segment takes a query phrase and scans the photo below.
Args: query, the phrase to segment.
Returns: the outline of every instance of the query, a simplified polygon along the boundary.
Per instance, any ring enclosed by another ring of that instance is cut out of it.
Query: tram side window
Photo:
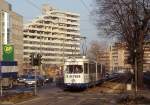
[[[105,73],[105,66],[103,65],[102,70],[103,76]]]
[[[83,71],[83,69],[81,65],[68,65],[66,71],[67,69],[67,73],[82,73]]]
[[[101,73],[101,65],[99,63],[97,66],[97,72],[100,73]]]
[[[89,65],[89,73],[96,73],[96,64],[93,63]]]
[[[84,63],[84,73],[86,73],[87,75],[88,71],[88,63]]]

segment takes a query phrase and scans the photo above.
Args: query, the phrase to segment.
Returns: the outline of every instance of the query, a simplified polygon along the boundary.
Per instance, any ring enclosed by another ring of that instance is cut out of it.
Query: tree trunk
[[[137,85],[139,89],[142,89],[143,87],[143,63],[139,62],[137,64]]]
[[[139,38],[139,42],[136,43],[138,43],[137,56],[136,55],[137,59],[137,85],[139,89],[142,89],[143,87],[143,62],[144,64],[143,59],[144,53],[143,44],[143,40],[142,40],[144,35],[142,34],[144,33],[140,32],[141,35],[139,35],[140,37]]]

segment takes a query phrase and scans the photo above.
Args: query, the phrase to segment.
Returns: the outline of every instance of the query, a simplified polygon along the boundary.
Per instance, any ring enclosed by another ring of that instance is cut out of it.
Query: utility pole
[[[138,78],[137,77],[137,59],[135,55],[135,60],[134,64],[135,63],[134,71],[135,73],[135,99],[137,96],[137,90],[138,92],[137,82]],[[134,50],[134,52],[136,55],[136,50]]]
[[[87,49],[86,42],[86,37],[81,37],[83,40],[82,48],[83,52],[83,55],[86,56]],[[85,49],[84,46],[84,42],[85,44]]]
[[[30,63],[33,69],[34,66],[34,77],[35,81],[34,88],[34,95],[37,95],[37,67],[36,67],[38,64],[37,59],[38,61],[37,56],[35,53],[31,53],[30,58]]]
[[[2,79],[0,79],[1,84],[0,82],[0,89],[1,87],[0,91],[0,95],[3,96],[3,89],[2,85],[3,87],[2,83]]]
[[[78,36],[78,37],[73,37],[73,41],[76,41],[76,42],[79,41],[80,41],[80,44],[83,39],[82,49],[82,52],[85,57],[86,55],[87,48],[86,43],[86,37],[82,36]],[[75,45],[75,54],[74,55],[78,53],[76,53],[77,50]],[[80,40],[75,39],[77,40],[74,39],[77,38]],[[84,47],[85,44],[85,49]],[[73,51],[73,49],[71,50]],[[73,56],[73,52],[72,53]]]
[[[64,60],[65,62],[64,58],[65,54],[64,56],[64,37],[63,40],[63,66],[64,64]]]
[[[74,48],[72,50],[72,56],[75,57],[76,56],[76,42],[75,38],[77,37],[73,37],[74,44]],[[73,51],[74,49],[75,51]],[[74,53],[73,54],[73,52],[74,52]]]
[[[98,68],[98,64],[96,60],[96,82],[98,79],[98,75],[97,74],[98,70],[97,66]]]

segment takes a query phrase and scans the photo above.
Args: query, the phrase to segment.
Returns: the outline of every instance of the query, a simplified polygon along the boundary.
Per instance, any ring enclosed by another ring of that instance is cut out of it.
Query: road
[[[39,89],[38,90],[38,97],[34,98],[30,100],[15,104],[13,105],[125,105],[123,104],[118,104],[118,99],[120,99],[120,97],[126,93],[125,87],[126,89],[125,83],[126,79],[127,81],[129,76],[125,75],[120,75],[118,78],[104,82],[104,83],[97,86],[95,86],[91,88],[89,88],[83,91],[65,91],[59,87],[55,86],[57,85],[53,83],[49,83],[47,84],[43,87]],[[149,102],[148,100],[147,104],[139,104],[142,105],[149,105]],[[146,94],[149,97],[149,95],[147,93],[150,93],[146,91]],[[144,95],[145,95],[144,92],[141,93]],[[134,104],[130,104],[128,105],[132,105]],[[145,102],[144,100],[143,102]],[[149,100],[149,98],[148,99]]]
[[[96,89],[97,91],[99,87],[100,88],[103,86],[98,86],[88,89],[84,91],[64,91],[56,86],[55,84],[50,84],[45,87],[45,89],[40,90],[39,94],[38,92],[38,97],[29,101],[24,102],[14,105],[117,105],[116,102],[116,100],[120,97],[120,93],[114,92],[113,91],[114,88],[116,91],[116,87],[118,90],[120,86],[120,83],[114,83],[116,84],[111,85],[113,84],[109,85],[113,87],[110,89],[109,87],[109,91],[107,90],[105,90],[109,92],[93,91]],[[108,84],[107,82],[107,86],[109,86]],[[103,91],[105,91],[104,88]],[[120,77],[119,79],[121,79]],[[105,85],[106,87],[106,84]]]
[[[80,92],[80,93],[69,92],[65,92],[55,89],[55,92],[53,88],[53,90],[50,90],[50,92],[37,98],[30,101],[25,102],[17,104],[15,105],[106,105],[104,104],[108,105],[112,105],[116,103],[115,102],[113,98],[111,97],[117,97],[117,94],[103,94],[99,93],[95,94],[96,93],[92,94]]]

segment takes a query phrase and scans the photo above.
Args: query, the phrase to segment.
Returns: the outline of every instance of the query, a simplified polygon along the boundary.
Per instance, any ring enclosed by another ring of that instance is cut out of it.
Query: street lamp
[[[84,43],[85,41],[85,47],[86,45],[86,37],[84,36],[73,36],[74,41],[76,37],[77,38],[81,40],[78,41],[83,41],[82,40],[84,41],[83,44],[82,44],[83,56],[86,56],[86,53],[87,47],[84,48]],[[80,42],[80,43],[81,43],[82,42]]]

